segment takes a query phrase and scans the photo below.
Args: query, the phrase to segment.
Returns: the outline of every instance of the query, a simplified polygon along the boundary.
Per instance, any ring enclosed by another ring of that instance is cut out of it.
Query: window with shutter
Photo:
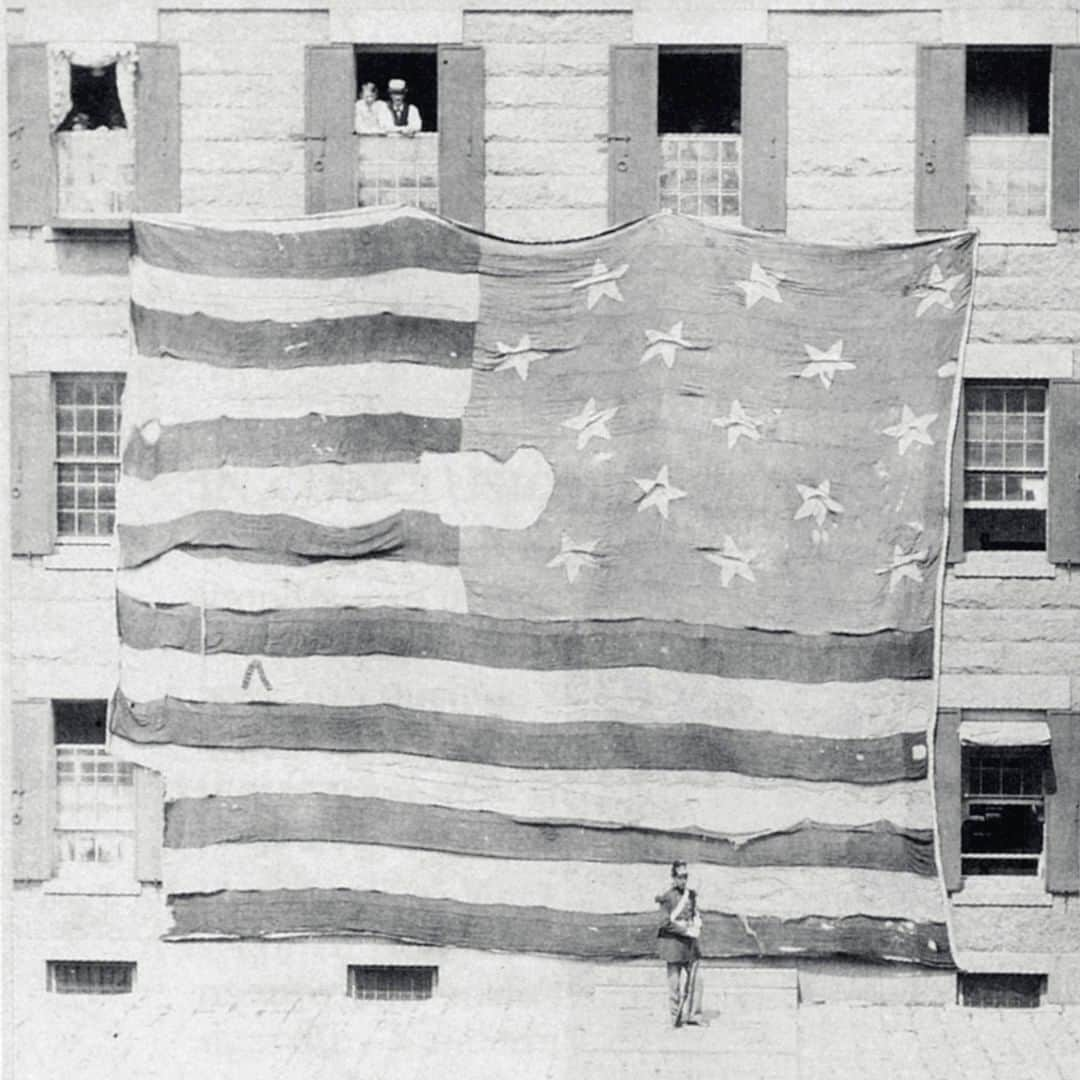
[[[10,225],[125,230],[131,211],[179,211],[180,207],[179,47],[153,44],[72,46],[41,43],[8,47]]]
[[[1080,113],[1080,46],[983,46],[941,45],[920,47],[918,65],[915,200],[915,228],[937,232],[974,224],[993,242],[1024,243],[1050,235],[1049,229],[1080,230],[1080,127],[1074,120]]]
[[[992,879],[1041,878],[1047,893],[1080,893],[1080,713],[942,709],[938,714],[935,742],[935,783],[941,863],[946,887],[951,893],[963,889],[966,878],[985,883],[991,890],[980,889],[978,894],[991,903],[997,891],[1010,896],[1012,889],[999,890]]]
[[[477,46],[411,45],[337,45],[308,47],[306,64],[307,210],[313,212],[384,205],[410,205],[436,212],[478,228],[484,225],[484,93],[483,50]]]
[[[609,154],[609,219],[615,225],[666,209],[702,217],[738,220],[752,228],[782,232],[786,225],[787,119],[787,56],[785,48],[770,46],[670,46],[636,45],[613,47],[611,57]]]

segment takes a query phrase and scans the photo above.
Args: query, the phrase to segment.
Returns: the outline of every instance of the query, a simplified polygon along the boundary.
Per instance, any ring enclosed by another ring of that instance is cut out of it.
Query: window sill
[[[1056,576],[1056,566],[1048,561],[1046,553],[1042,551],[968,551],[963,562],[954,563],[950,568],[951,575],[958,578],[1044,578],[1051,579]]]
[[[989,220],[969,219],[968,225],[977,230],[980,243],[987,245],[1027,245],[1052,246],[1058,244],[1058,235],[1045,219],[1031,220]]]
[[[49,223],[50,228],[55,232],[63,233],[92,231],[114,233],[129,233],[131,226],[130,218],[54,218]]]
[[[43,892],[50,895],[136,896],[141,894],[141,884],[134,880],[119,881],[107,878],[79,877],[56,877],[44,883]]]
[[[1053,896],[1045,890],[1045,882],[1041,877],[987,876],[968,876],[963,879],[963,889],[950,895],[953,906],[992,907],[1053,907]]]
[[[53,552],[43,557],[42,562],[45,569],[66,571],[81,570],[102,570],[111,571],[115,569],[116,559],[112,540],[99,543],[88,542],[76,543],[58,543]]]

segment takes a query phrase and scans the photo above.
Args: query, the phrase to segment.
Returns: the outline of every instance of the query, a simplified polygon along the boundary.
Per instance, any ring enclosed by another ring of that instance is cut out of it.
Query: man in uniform
[[[660,956],[666,963],[671,1014],[674,1025],[706,1026],[707,1022],[701,1014],[703,987],[699,963],[701,956],[699,938],[702,927],[698,897],[694,889],[689,889],[687,863],[677,860],[672,865],[672,887],[655,899],[662,911],[662,920],[658,932],[658,945]]]

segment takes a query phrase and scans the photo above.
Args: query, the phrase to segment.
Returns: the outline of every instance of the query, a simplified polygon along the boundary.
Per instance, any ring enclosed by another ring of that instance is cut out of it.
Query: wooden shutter
[[[14,226],[43,226],[50,220],[54,204],[54,177],[48,95],[47,53],[45,44],[20,44],[8,46],[9,225]]]
[[[178,212],[181,208],[180,58],[178,45],[144,43],[138,45],[137,59],[135,138],[135,209],[140,212]]]
[[[951,564],[961,562],[965,560],[964,537],[964,518],[965,464],[966,401],[965,390],[961,386],[959,410],[950,464],[951,471],[948,513],[949,517],[949,531],[946,561]]]
[[[609,101],[609,222],[618,224],[648,216],[659,211],[658,47],[654,45],[612,46],[610,65]]]
[[[1048,487],[1047,531],[1048,556],[1051,562],[1069,565],[1080,565],[1080,381],[1052,380],[1049,385],[1048,404],[1049,419],[1047,443]]]
[[[483,48],[476,46],[447,45],[438,47],[439,204],[442,215],[480,229],[484,224],[485,200],[485,93]]]
[[[957,709],[942,709],[938,711],[935,738],[934,782],[935,786],[939,853],[945,888],[952,893],[962,887],[961,859],[961,837],[963,816],[962,795],[962,763],[959,730],[961,711]]]
[[[56,531],[55,487],[55,421],[50,374],[32,373],[11,376],[11,493],[12,553],[16,555],[46,555],[53,549]]]
[[[788,65],[786,48],[777,46],[748,45],[742,51],[741,125],[742,137],[742,223],[753,229],[783,231],[786,227],[787,134],[788,130]]]
[[[354,49],[350,44],[308,45],[305,51],[305,153],[306,209],[308,213],[318,213],[355,207],[357,203],[354,178],[354,158],[353,129],[355,102],[357,94]]]
[[[1080,230],[1080,45],[1054,46],[1052,57],[1052,109],[1051,226],[1060,230]]]
[[[161,854],[164,832],[164,785],[161,775],[146,768],[136,766],[134,770],[135,790],[136,833],[135,843],[136,875],[139,881],[156,882],[161,880]]]
[[[916,120],[915,229],[935,231],[957,229],[966,223],[965,97],[966,53],[964,45],[921,46],[918,53]]]
[[[12,872],[15,880],[44,881],[52,876],[53,830],[55,811],[55,761],[52,706],[49,700],[14,701],[11,706],[12,726],[12,849],[13,859]]]
[[[1051,751],[1056,790],[1047,795],[1046,820],[1046,887],[1052,893],[1080,893],[1080,831],[1077,826],[1080,815],[1080,713],[1050,712],[1048,718],[1051,734]]]

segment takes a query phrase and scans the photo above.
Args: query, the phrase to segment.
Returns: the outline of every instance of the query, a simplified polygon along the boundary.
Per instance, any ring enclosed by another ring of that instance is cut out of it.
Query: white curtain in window
[[[981,721],[963,720],[958,728],[961,745],[968,745],[994,747],[1032,747],[1049,746],[1051,741],[1049,725],[1044,721]]]
[[[104,67],[115,63],[118,94],[128,129],[134,131],[136,110],[135,97],[135,81],[137,65],[137,52],[134,44],[56,44],[49,47],[49,94],[51,127],[55,130],[67,115],[72,106],[70,90],[71,78],[71,65],[90,67]]]

